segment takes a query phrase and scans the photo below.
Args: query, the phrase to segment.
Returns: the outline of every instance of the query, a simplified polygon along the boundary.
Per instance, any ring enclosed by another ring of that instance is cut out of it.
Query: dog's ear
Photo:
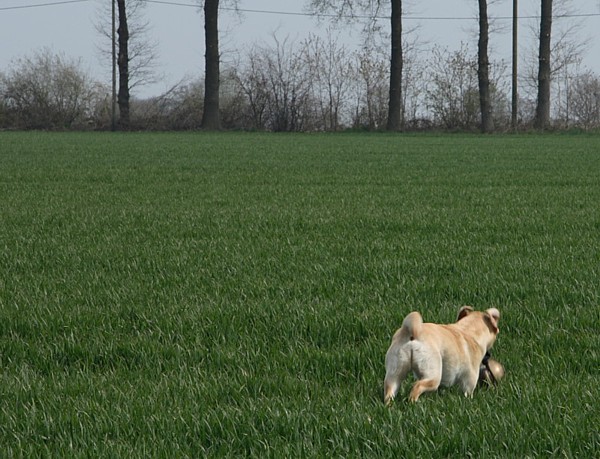
[[[498,309],[494,308],[489,308],[491,309],[486,310],[484,314],[484,320],[492,332],[496,335],[499,331],[498,324],[500,317],[500,313]]]
[[[457,321],[461,321],[460,320],[468,315],[473,312],[473,308],[470,306],[465,306],[461,307],[458,313]]]
[[[500,313],[498,309],[494,308],[489,308],[486,312],[497,322],[499,321],[500,317]]]

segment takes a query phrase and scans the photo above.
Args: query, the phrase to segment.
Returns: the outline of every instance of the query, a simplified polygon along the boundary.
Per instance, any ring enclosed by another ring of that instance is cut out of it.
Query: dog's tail
[[[408,314],[403,321],[402,326],[403,334],[408,337],[409,340],[419,339],[421,332],[423,321],[422,317],[419,312],[414,311]]]

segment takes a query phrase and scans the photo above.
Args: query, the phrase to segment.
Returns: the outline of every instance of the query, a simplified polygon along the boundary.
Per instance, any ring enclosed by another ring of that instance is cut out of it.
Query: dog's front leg
[[[463,380],[462,388],[465,396],[466,397],[472,398],[477,384],[478,378],[478,371],[471,371],[468,376],[466,380]]]

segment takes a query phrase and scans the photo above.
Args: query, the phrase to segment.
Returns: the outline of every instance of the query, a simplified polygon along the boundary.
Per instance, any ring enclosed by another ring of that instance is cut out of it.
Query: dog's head
[[[498,324],[500,317],[500,313],[498,309],[494,308],[490,308],[485,311],[475,311],[471,306],[462,306],[459,311],[457,321],[458,322],[466,318],[475,319],[479,318],[485,325],[489,331],[492,337],[492,342],[488,345],[488,349],[492,345],[499,331]]]

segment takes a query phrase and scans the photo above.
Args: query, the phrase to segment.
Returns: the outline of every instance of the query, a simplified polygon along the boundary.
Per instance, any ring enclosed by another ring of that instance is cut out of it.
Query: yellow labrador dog
[[[412,369],[417,379],[410,393],[409,400],[415,403],[423,392],[436,391],[440,385],[447,386],[458,384],[466,396],[472,396],[478,381],[480,365],[484,356],[494,343],[499,332],[498,325],[501,313],[494,307],[483,312],[475,311],[469,306],[464,306],[459,310],[457,322],[452,324],[443,324],[423,323],[422,316],[417,312],[412,312],[406,316],[400,329],[395,332],[385,360],[386,374],[384,385],[384,400],[387,405],[394,399],[400,384]]]

